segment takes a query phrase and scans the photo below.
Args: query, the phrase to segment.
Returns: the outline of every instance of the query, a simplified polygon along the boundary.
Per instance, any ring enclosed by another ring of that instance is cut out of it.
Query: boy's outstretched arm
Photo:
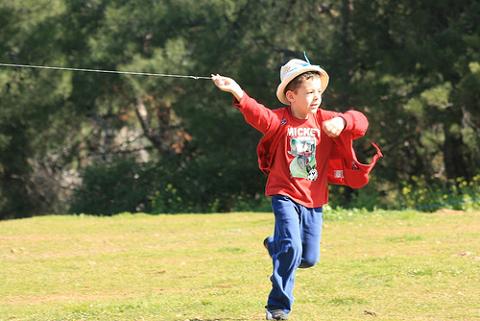
[[[212,73],[212,79],[214,83],[219,89],[223,91],[229,92],[238,100],[236,101],[240,101],[243,96],[244,92],[242,88],[240,87],[236,81],[231,78],[225,77],[218,74],[214,75]]]
[[[274,122],[280,122],[279,116],[270,109],[259,103],[254,99],[248,96],[238,84],[235,80],[217,74],[215,75],[212,74],[212,79],[215,85],[222,91],[230,92],[236,100],[233,105],[241,112],[246,122],[256,129],[264,134],[269,130]]]

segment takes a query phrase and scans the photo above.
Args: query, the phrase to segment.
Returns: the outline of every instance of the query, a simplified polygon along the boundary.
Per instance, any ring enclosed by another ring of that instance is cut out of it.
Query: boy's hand
[[[230,78],[221,76],[219,74],[213,75],[212,73],[212,79],[214,83],[220,90],[224,91],[229,92],[233,95],[234,95],[237,100],[240,101],[243,96],[243,91],[236,81]]]
[[[334,138],[339,136],[345,127],[346,125],[344,118],[338,116],[328,120],[327,120],[322,123],[322,127],[327,136]]]

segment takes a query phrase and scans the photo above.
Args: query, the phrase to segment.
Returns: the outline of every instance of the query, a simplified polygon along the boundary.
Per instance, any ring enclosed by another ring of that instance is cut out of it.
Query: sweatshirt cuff
[[[340,115],[346,122],[346,125],[343,132],[349,132],[353,134],[354,139],[364,136],[368,129],[368,120],[364,114],[360,112],[354,110],[350,110]]]
[[[239,109],[240,109],[245,105],[246,101],[249,97],[247,93],[244,91],[243,90],[243,94],[241,99],[239,100],[236,99],[235,96],[232,95],[233,102],[233,106]]]

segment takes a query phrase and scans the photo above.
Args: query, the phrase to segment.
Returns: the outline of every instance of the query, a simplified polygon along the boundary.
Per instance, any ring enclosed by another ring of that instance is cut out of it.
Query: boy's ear
[[[289,102],[292,103],[295,99],[294,92],[291,90],[287,90],[285,94],[286,97]]]

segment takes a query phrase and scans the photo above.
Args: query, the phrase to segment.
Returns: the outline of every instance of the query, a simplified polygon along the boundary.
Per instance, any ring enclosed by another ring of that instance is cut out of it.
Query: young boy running
[[[260,169],[268,175],[266,186],[266,195],[271,197],[275,221],[274,234],[263,241],[273,261],[272,288],[267,301],[266,312],[266,320],[287,320],[294,300],[293,293],[296,268],[310,268],[318,262],[320,254],[320,243],[322,228],[322,206],[328,202],[328,185],[329,161],[337,140],[346,135],[347,141],[364,135],[368,125],[364,115],[355,111],[349,111],[344,114],[320,109],[322,95],[328,84],[329,76],[321,67],[299,59],[292,59],[280,69],[280,81],[276,93],[280,102],[289,106],[272,110],[260,104],[246,94],[234,79],[212,74],[213,83],[223,91],[230,92],[236,100],[235,105],[243,115],[246,121],[264,135],[257,148]],[[343,171],[339,174],[343,179]]]

